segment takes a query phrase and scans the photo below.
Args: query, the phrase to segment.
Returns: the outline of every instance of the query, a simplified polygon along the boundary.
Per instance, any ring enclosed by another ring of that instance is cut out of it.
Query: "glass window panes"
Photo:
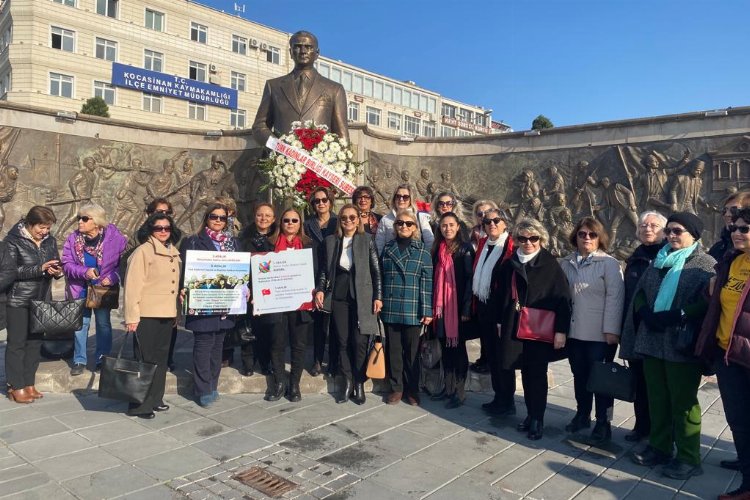
[[[50,73],[50,95],[73,98],[73,84],[74,80],[73,76],[56,73]]]
[[[455,128],[451,127],[441,126],[441,136],[444,137],[452,137],[456,136],[456,134],[457,130]]]
[[[246,127],[246,110],[240,109],[231,110],[230,117],[230,124],[233,128],[242,129]]]
[[[205,26],[195,22],[191,22],[191,29],[190,34],[191,40],[196,41],[203,44],[207,43],[207,34],[208,28]]]
[[[240,91],[246,91],[246,74],[232,71],[230,81],[231,88]]]
[[[383,82],[377,81],[376,80],[374,84],[373,97],[376,99],[383,100]]]
[[[247,38],[236,35],[232,35],[232,51],[239,54],[244,55],[247,53]]]
[[[401,104],[407,107],[411,106],[411,92],[407,90],[403,90],[402,100]]]
[[[191,119],[204,121],[206,118],[206,105],[192,102],[188,102],[188,117]]]
[[[337,68],[332,68],[331,70],[331,74],[330,79],[336,82],[340,83],[341,79],[341,70]]]
[[[367,106],[366,113],[367,123],[371,125],[378,126],[380,125],[381,110],[373,107]]]
[[[394,90],[393,99],[392,101],[394,104],[401,105],[402,97],[402,89],[398,87],[395,87]]]
[[[94,81],[94,97],[100,97],[109,105],[114,105],[115,101],[115,88],[110,84],[106,82],[98,81]]]
[[[392,112],[388,112],[388,128],[390,129],[399,131],[401,129],[401,125],[402,115],[397,113]]]
[[[351,91],[352,89],[352,73],[347,71],[343,72],[342,82],[341,82],[343,86],[346,91]]]
[[[96,37],[95,58],[104,59],[110,61],[116,61],[117,42]]]
[[[349,102],[347,112],[349,122],[350,121],[355,122],[359,121],[359,104],[355,102]]]
[[[420,124],[421,120],[415,117],[404,115],[404,132],[411,135],[415,135],[415,136],[420,134]]]
[[[75,0],[52,0],[56,3],[58,3],[70,6],[75,6]]]
[[[157,95],[145,93],[143,95],[143,110],[158,113],[160,113],[162,108],[162,97]]]
[[[51,47],[54,48],[70,52],[74,52],[74,47],[75,33],[74,31],[58,27],[52,26],[51,29]]]
[[[410,107],[414,109],[419,109],[419,96],[420,95],[415,92],[412,93],[412,94]]]
[[[456,107],[448,104],[442,104],[442,115],[451,118],[456,118]]]
[[[164,56],[162,53],[145,49],[144,50],[144,68],[150,70],[159,72],[163,72],[163,60]]]
[[[275,47],[269,46],[266,52],[266,58],[267,62],[274,64],[281,64],[281,53],[279,48]]]
[[[435,122],[425,122],[423,125],[423,135],[426,137],[435,137],[436,133],[436,126]]]
[[[387,102],[392,102],[393,98],[393,86],[388,84],[387,83],[384,87],[384,92],[383,99]]]
[[[419,97],[419,110],[422,111],[426,112],[427,110],[427,96],[420,94]]]
[[[318,69],[319,72],[323,77],[328,78],[330,77],[330,67],[328,64],[320,63]]]
[[[157,31],[164,31],[164,13],[149,9],[145,9],[145,27]]]
[[[117,18],[117,10],[118,0],[96,0],[96,8],[97,14],[104,15],[113,18]]]
[[[361,94],[363,93],[363,77],[360,75],[355,74],[353,78],[353,83],[352,90],[354,93]]]
[[[365,78],[364,83],[364,92],[363,92],[365,96],[372,97],[373,95],[373,80],[369,78]]]
[[[189,78],[195,80],[206,82],[206,65],[198,62],[190,61],[189,70]]]
[[[427,111],[430,113],[435,113],[436,109],[436,99],[431,97],[429,98],[428,99],[428,107]]]

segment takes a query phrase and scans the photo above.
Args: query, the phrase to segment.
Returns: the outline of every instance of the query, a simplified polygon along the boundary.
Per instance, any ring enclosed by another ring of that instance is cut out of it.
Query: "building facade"
[[[181,0],[0,0],[0,99],[57,110],[77,112],[89,97],[100,96],[108,103],[111,117],[138,123],[193,129],[241,129],[250,127],[260,101],[265,81],[288,73],[294,65],[287,52],[290,34],[193,2]],[[341,83],[347,91],[350,121],[366,123],[372,130],[402,136],[420,137],[461,136],[511,131],[508,126],[493,126],[490,110],[464,104],[419,87],[412,82],[402,82],[322,56],[317,63],[318,70],[325,76]],[[211,99],[208,95],[227,96],[237,97]]]

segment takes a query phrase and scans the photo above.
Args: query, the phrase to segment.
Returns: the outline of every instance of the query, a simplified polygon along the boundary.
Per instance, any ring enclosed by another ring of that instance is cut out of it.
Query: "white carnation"
[[[290,177],[290,178],[287,179],[287,185],[291,188],[292,188],[296,185],[297,181],[296,179]]]
[[[324,141],[329,143],[335,141],[335,137],[331,134],[326,134],[323,138]]]
[[[348,158],[347,157],[345,153],[346,152],[340,151],[337,154],[337,156],[338,160],[343,161],[344,161]]]
[[[286,163],[286,159],[285,157],[281,155],[277,155],[275,159],[275,163],[278,165],[283,165]]]
[[[353,159],[354,154],[353,153],[351,150],[346,150],[346,158],[350,160]]]
[[[325,142],[321,142],[315,147],[321,151],[325,151],[329,149],[329,144]]]
[[[336,155],[331,151],[330,150],[324,153],[324,158],[326,162],[327,163],[329,164],[336,160]]]
[[[290,144],[290,145],[299,149],[303,149],[303,145],[301,141],[295,138],[295,140],[294,138]]]
[[[330,144],[330,148],[332,150],[330,151],[337,152],[341,151],[341,147],[338,143],[334,142]]]

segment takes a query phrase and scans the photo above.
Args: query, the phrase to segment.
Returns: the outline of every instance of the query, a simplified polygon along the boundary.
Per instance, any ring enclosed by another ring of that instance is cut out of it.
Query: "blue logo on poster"
[[[203,82],[117,63],[112,63],[112,85],[141,91],[154,94],[164,95],[184,100],[232,109],[236,109],[238,104],[238,95],[237,90]]]

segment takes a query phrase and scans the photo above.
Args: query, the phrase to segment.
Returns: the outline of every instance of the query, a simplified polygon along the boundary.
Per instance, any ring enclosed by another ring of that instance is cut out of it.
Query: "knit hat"
[[[673,222],[682,225],[696,240],[700,239],[704,226],[703,222],[697,215],[687,212],[676,212],[669,216],[667,223]]]

